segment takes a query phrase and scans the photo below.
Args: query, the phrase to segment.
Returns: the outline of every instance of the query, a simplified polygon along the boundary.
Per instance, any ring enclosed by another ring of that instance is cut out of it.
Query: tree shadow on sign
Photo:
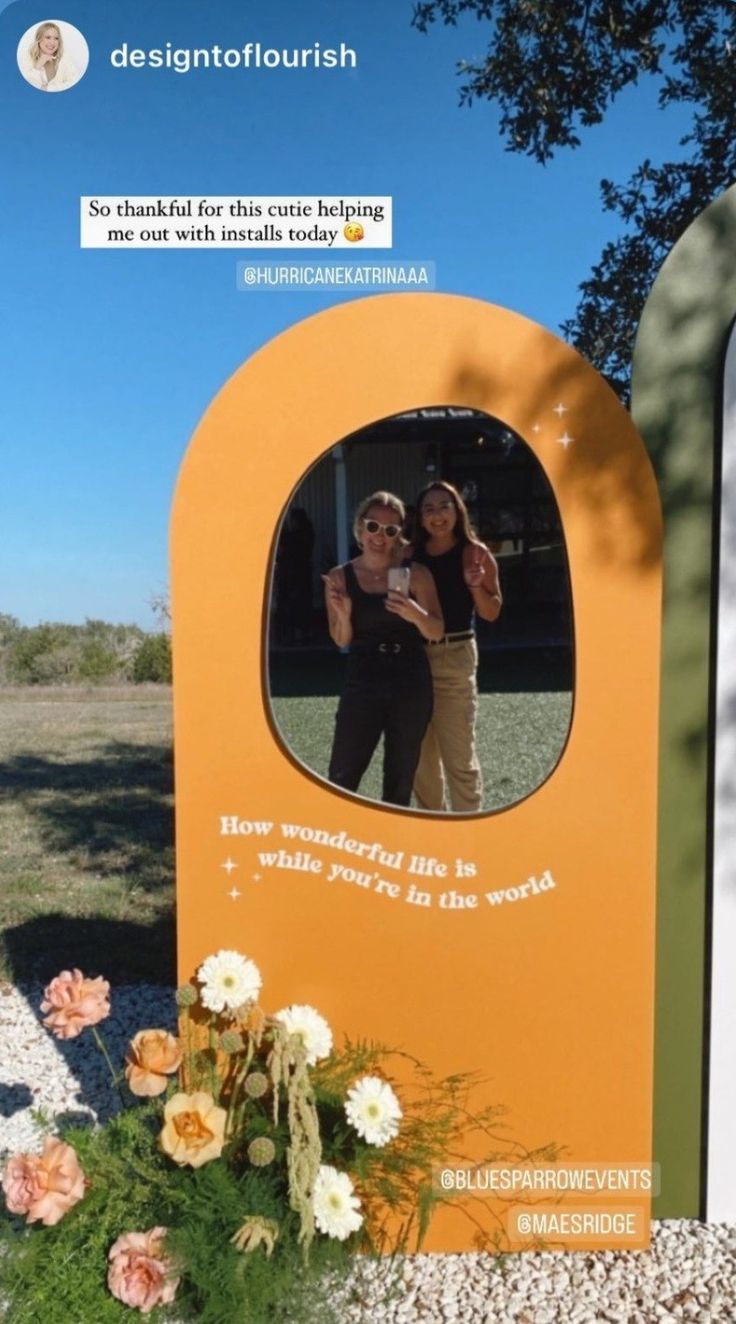
[[[706,822],[708,817],[709,703],[714,658],[712,629],[718,611],[714,530],[718,525],[719,480],[718,467],[723,406],[723,360],[736,313],[736,268],[733,257],[736,234],[736,190],[731,189],[717,200],[688,228],[665,262],[645,306],[634,354],[633,409],[637,423],[645,437],[660,486],[667,531],[662,709],[661,852],[663,874],[677,893],[692,896],[694,906],[700,907],[706,856]],[[721,570],[727,577],[735,546],[723,546]],[[736,703],[721,712],[725,732],[736,719]],[[682,980],[675,961],[672,984]],[[683,930],[692,930],[692,921],[681,922]]]
[[[605,381],[570,347],[537,324],[529,323],[515,350],[493,365],[470,344],[456,346],[447,384],[446,398],[491,412],[511,426],[522,403],[528,417],[535,417],[534,436],[526,436],[551,482],[560,507],[588,512],[586,556],[602,566],[618,566],[645,574],[658,567],[661,557],[661,532],[653,508],[648,469],[635,442],[628,413]]]

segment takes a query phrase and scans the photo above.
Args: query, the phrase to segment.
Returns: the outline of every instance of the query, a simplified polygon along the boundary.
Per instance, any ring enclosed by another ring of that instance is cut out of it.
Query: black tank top
[[[353,632],[351,651],[360,652],[375,650],[382,644],[390,645],[389,656],[399,656],[414,652],[422,651],[423,638],[417,628],[400,616],[386,610],[384,604],[388,594],[367,592],[360,586],[352,564],[348,563],[343,566],[346,590],[352,601],[351,621]],[[400,650],[392,651],[395,644],[401,645]]]
[[[447,551],[438,555],[429,555],[424,547],[415,550],[414,559],[428,568],[433,575],[444,620],[446,634],[463,632],[473,628],[474,601],[463,577],[463,560],[464,544],[457,542]]]

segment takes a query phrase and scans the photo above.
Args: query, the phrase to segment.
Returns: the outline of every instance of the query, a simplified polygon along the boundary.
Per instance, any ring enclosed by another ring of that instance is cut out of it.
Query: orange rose
[[[144,1233],[127,1233],[117,1239],[109,1251],[108,1287],[114,1297],[129,1307],[137,1308],[143,1313],[148,1313],[157,1306],[171,1303],[174,1299],[179,1280],[175,1274],[172,1262],[162,1249],[167,1228],[155,1227]]]
[[[135,1095],[151,1097],[163,1093],[167,1085],[167,1076],[176,1072],[182,1060],[182,1053],[177,1039],[171,1034],[162,1030],[144,1030],[138,1032],[131,1042],[126,1060],[125,1075],[130,1089]]]
[[[198,1167],[221,1154],[224,1145],[227,1114],[225,1110],[216,1105],[210,1093],[202,1091],[193,1094],[177,1093],[168,1100],[164,1110],[165,1124],[159,1138],[160,1147],[178,1164]]]
[[[2,1184],[8,1210],[14,1214],[27,1215],[34,1201],[38,1199],[43,1189],[40,1176],[41,1166],[40,1156],[22,1153],[13,1156],[8,1160],[3,1176]]]
[[[79,969],[71,971],[62,971],[45,989],[41,1010],[49,1013],[42,1023],[61,1039],[77,1037],[84,1029],[97,1024],[110,1014],[110,1004],[108,999],[110,984],[102,978],[86,979]]]
[[[56,1224],[71,1207],[84,1197],[85,1179],[75,1151],[71,1146],[54,1137],[46,1137],[41,1155],[20,1154],[10,1158],[2,1182],[8,1208],[12,1213],[25,1214],[28,1222],[39,1221],[48,1226]]]

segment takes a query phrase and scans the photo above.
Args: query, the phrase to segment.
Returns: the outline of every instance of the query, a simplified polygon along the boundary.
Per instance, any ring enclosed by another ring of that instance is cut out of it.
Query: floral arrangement
[[[47,986],[41,1007],[49,1031],[64,1040],[90,1030],[108,1064],[120,1106],[104,1126],[69,1127],[44,1138],[39,1153],[12,1155],[1,1178],[9,1217],[4,1222],[2,1318],[14,1324],[116,1324],[136,1310],[153,1320],[196,1320],[201,1324],[333,1323],[344,1321],[353,1251],[373,1254],[419,1248],[436,1204],[446,1198],[432,1186],[432,1167],[457,1154],[458,1138],[469,1129],[467,1075],[436,1083],[422,1065],[406,1058],[399,1088],[386,1067],[394,1054],[379,1045],[348,1043],[337,1052],[328,1022],[312,1007],[296,1003],[267,1016],[258,1004],[262,977],[253,961],[230,950],[206,958],[193,981],[177,990],[180,1037],[161,1029],[143,1029],[132,1038],[122,1070],[116,1070],[97,1027],[110,1012],[109,983],[65,970]],[[491,1108],[473,1121],[489,1135],[500,1110]]]

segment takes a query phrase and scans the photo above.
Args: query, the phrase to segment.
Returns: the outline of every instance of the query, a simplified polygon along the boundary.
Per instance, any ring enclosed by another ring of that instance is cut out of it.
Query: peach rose
[[[11,1158],[7,1164],[2,1183],[8,1209],[13,1213],[26,1215],[27,1222],[39,1221],[48,1226],[56,1224],[71,1207],[84,1197],[85,1179],[74,1148],[57,1138],[47,1136],[41,1155],[20,1154]]]
[[[164,1253],[163,1244],[167,1229],[163,1227],[155,1227],[144,1233],[127,1233],[118,1238],[109,1250],[108,1288],[113,1296],[127,1306],[137,1308],[143,1313],[147,1313],[157,1306],[171,1303],[174,1299],[179,1281],[170,1258]]]
[[[176,1072],[182,1060],[182,1053],[177,1039],[171,1034],[162,1030],[144,1030],[138,1032],[130,1043],[125,1074],[130,1089],[135,1095],[151,1097],[163,1093],[167,1085],[167,1076]]]
[[[61,1039],[68,1039],[78,1036],[84,1029],[97,1024],[110,1014],[110,1004],[108,999],[110,984],[100,977],[86,979],[79,969],[72,971],[62,971],[45,989],[41,1010],[49,1013],[42,1022],[55,1036]]]
[[[172,1096],[166,1104],[164,1112],[165,1123],[159,1139],[160,1146],[178,1165],[188,1164],[196,1168],[221,1154],[224,1144],[227,1114],[225,1110],[216,1105],[211,1094],[207,1092],[199,1092],[189,1095],[180,1092]]]

